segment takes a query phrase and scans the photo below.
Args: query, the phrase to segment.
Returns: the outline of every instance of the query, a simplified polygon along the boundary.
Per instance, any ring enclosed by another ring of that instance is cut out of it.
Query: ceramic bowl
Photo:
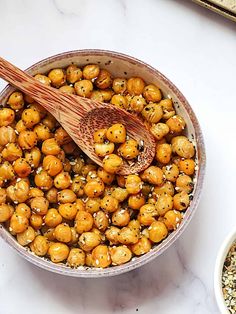
[[[236,241],[236,230],[234,229],[225,239],[222,244],[219,250],[216,261],[214,273],[214,288],[216,300],[221,314],[228,314],[230,313],[225,303],[222,288],[222,273],[225,260],[228,253],[234,241]]]
[[[32,75],[39,73],[47,73],[50,69],[60,67],[65,67],[73,62],[81,66],[90,63],[95,63],[109,70],[115,77],[123,77],[140,76],[148,83],[153,83],[159,86],[165,96],[172,98],[177,112],[183,116],[187,124],[186,134],[193,142],[196,148],[196,154],[198,166],[196,172],[194,180],[195,184],[192,201],[178,229],[170,234],[164,241],[154,248],[148,253],[142,256],[133,259],[124,265],[107,268],[106,269],[82,267],[75,269],[69,268],[62,264],[55,264],[46,259],[36,256],[27,249],[19,245],[13,236],[0,224],[0,236],[23,257],[34,264],[47,270],[70,276],[81,277],[96,277],[111,276],[123,273],[132,270],[145,264],[161,254],[177,240],[190,221],[197,207],[202,189],[203,181],[205,170],[205,151],[202,133],[197,119],[192,109],[187,101],[180,91],[160,72],[149,65],[132,57],[120,53],[102,50],[79,50],[75,51],[67,52],[50,57],[39,62],[27,69],[27,72]],[[3,106],[14,89],[14,88],[8,85],[0,94],[0,102]]]

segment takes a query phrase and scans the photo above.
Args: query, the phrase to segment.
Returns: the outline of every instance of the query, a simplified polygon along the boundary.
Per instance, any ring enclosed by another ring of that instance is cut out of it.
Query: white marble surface
[[[236,41],[236,25],[231,22],[188,1],[180,0],[61,0],[0,0],[0,55],[24,68],[41,59],[59,52],[76,49],[89,48],[101,48],[123,52],[144,60],[160,70],[176,84],[189,100],[199,119],[205,136],[208,162],[205,186],[200,205],[194,218],[178,242],[164,254],[151,263],[138,270],[117,277],[94,280],[68,278],[44,271],[23,260],[0,239],[0,314],[12,314],[19,313],[32,314],[113,313],[210,314],[218,313],[214,300],[213,287],[213,270],[218,247],[236,221],[235,197],[236,157],[235,141],[236,125],[235,121],[236,107],[235,99]],[[0,80],[0,88],[4,87],[4,82]]]

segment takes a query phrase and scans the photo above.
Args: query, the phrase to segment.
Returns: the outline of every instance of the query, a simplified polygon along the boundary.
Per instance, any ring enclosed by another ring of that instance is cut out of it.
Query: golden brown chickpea
[[[2,157],[6,160],[11,162],[14,161],[19,158],[22,157],[22,149],[17,145],[19,144],[14,143],[10,143],[6,145],[6,146],[2,151]]]
[[[138,210],[138,209],[145,204],[145,198],[142,193],[137,193],[139,194],[130,195],[128,199],[128,206],[132,209]]]
[[[101,211],[95,212],[93,216],[94,216],[94,223],[95,227],[101,231],[103,231],[103,232],[108,228],[109,222],[109,218],[107,214],[100,210]]]
[[[130,95],[141,95],[143,92],[145,85],[145,83],[142,78],[138,77],[133,77],[129,79],[128,78],[127,85],[127,90]]]
[[[69,245],[73,245],[78,243],[79,237],[78,233],[77,232],[75,227],[71,227],[70,230],[71,228],[71,242],[70,240]]]
[[[31,168],[29,164],[28,163],[25,158],[18,158],[14,163],[13,167],[15,172],[19,177],[23,178],[28,176],[31,172]]]
[[[136,255],[139,256],[144,254],[150,251],[151,247],[151,243],[149,239],[144,236],[142,236],[138,241],[138,242],[130,246],[132,252]]]
[[[72,171],[76,174],[81,174],[83,166],[85,165],[85,162],[83,158],[82,157],[78,157],[74,159],[71,163],[72,167]]]
[[[52,86],[56,87],[57,88],[58,88],[63,85],[65,84],[66,80],[66,76],[64,72],[65,71],[59,68],[58,69],[54,69],[49,72],[48,76],[51,81]]]
[[[91,65],[86,65],[83,69],[83,77],[88,80],[91,80],[97,78],[99,74],[100,70],[99,66],[95,64],[89,64]]]
[[[93,164],[86,164],[82,167],[81,172],[82,176],[86,177],[90,171],[96,170],[97,169],[97,165]]]
[[[55,227],[54,234],[55,238],[60,242],[67,243],[71,241],[71,236],[72,238],[71,231],[71,230],[69,226],[65,224],[60,224]]]
[[[38,230],[42,227],[43,221],[43,217],[37,214],[35,214],[33,213],[30,218],[30,223],[32,227],[36,230]]]
[[[170,164],[172,165],[167,165],[162,168],[164,175],[166,179],[167,180],[173,182],[175,182],[179,174],[179,169],[176,164]]]
[[[112,262],[112,265],[121,265],[126,263],[131,260],[132,256],[132,251],[131,253],[130,249],[125,246],[117,246],[119,247],[114,247],[110,248],[110,254]]]
[[[22,120],[20,120],[16,123],[15,127],[15,131],[16,129],[17,134],[21,132],[26,130],[27,129]]]
[[[92,254],[92,258],[94,262],[94,266],[97,267],[105,268],[109,266],[111,263],[111,259],[108,247],[105,245],[99,245],[93,249]]]
[[[183,136],[177,136],[173,138],[171,142],[173,152],[177,154],[181,157],[186,158],[191,158],[194,156],[195,152],[195,150],[193,144],[189,141],[187,137]]]
[[[128,227],[136,233],[138,237],[140,236],[141,226],[139,221],[137,220],[131,220],[128,225]]]
[[[63,145],[62,148],[64,150],[65,154],[69,154],[70,155],[75,153],[73,152],[77,149],[77,145],[72,141],[71,142]]]
[[[29,194],[29,199],[40,196],[44,196],[44,192],[38,188],[30,187]]]
[[[93,225],[93,217],[90,213],[83,211],[78,211],[76,216],[75,219],[75,226],[76,230],[79,234],[83,234],[81,233],[89,231],[92,229]]]
[[[49,244],[47,238],[43,236],[39,235],[35,237],[34,241],[30,244],[30,248],[32,252],[39,256],[44,256],[46,255],[49,248]]]
[[[15,213],[11,216],[10,220],[10,224],[9,231],[13,233],[14,234],[20,233],[24,232],[27,228],[29,224],[29,221],[27,217],[23,215],[20,215],[16,213]],[[3,205],[2,203],[1,208]]]
[[[26,204],[25,203],[21,203],[17,205],[15,209],[15,213],[19,215],[24,216],[29,219],[31,215],[31,211],[30,207]]]
[[[130,110],[137,113],[141,113],[144,107],[145,105],[146,107],[146,102],[144,98],[140,95],[138,96],[134,96],[130,98],[129,103],[129,110]]]
[[[140,223],[141,224],[147,226],[151,225],[151,223],[155,221],[155,217],[159,216],[158,215],[158,213],[155,207],[155,205],[151,204],[145,204],[140,208],[140,212],[138,216],[138,220]]]
[[[102,180],[98,178],[95,178],[86,183],[84,187],[84,191],[87,196],[91,198],[98,197],[103,194],[105,188],[104,184]]]
[[[154,196],[160,197],[159,196],[162,194],[168,194],[172,196],[173,196],[175,191],[174,192],[174,187],[172,183],[170,181],[166,181],[163,185],[159,186],[155,186],[153,192]]]
[[[167,124],[163,123],[156,123],[158,124],[153,124],[151,128],[150,127],[150,131],[154,137],[158,140],[160,140],[169,133],[169,128]]]
[[[59,225],[62,221],[62,217],[59,213],[57,209],[53,208],[50,208],[46,214],[45,219],[44,218],[45,224],[49,227],[54,228]]]
[[[0,204],[6,203],[7,196],[6,189],[2,188],[0,188]]]
[[[77,209],[75,204],[70,203],[66,203],[64,204],[60,204],[58,209],[60,214],[61,214],[62,217],[68,220],[73,220],[75,217],[77,213]]]
[[[148,228],[149,232],[149,238],[152,242],[156,243],[160,242],[167,237],[168,233],[168,230],[166,226],[163,222],[159,221],[156,221],[151,224],[152,225]]]
[[[124,109],[128,108],[127,107],[127,101],[126,97],[125,97],[121,95],[113,95],[111,100],[110,103],[117,107]]]
[[[163,183],[164,178],[163,177],[163,172],[159,167],[155,166],[151,166],[147,168],[140,176],[142,180],[146,181],[151,184],[158,185],[162,185]]]
[[[61,243],[58,242],[51,244],[48,250],[48,255],[49,255],[52,262],[57,263],[61,262],[67,259],[68,255],[69,255],[69,251],[70,251],[68,246],[64,243]]]
[[[106,135],[107,129],[105,128],[101,129],[98,129],[98,130],[94,132],[93,136],[95,144],[96,143],[104,143],[104,142],[106,139]]]
[[[12,209],[10,205],[4,204],[0,204],[0,223],[5,222],[11,218],[12,214]]]
[[[101,69],[98,76],[97,77],[96,81],[95,79],[95,84],[97,87],[98,88],[104,90],[102,89],[106,89],[110,87],[111,87],[112,83],[112,79],[111,75],[107,70],[103,69]]]
[[[185,127],[186,124],[184,120],[181,116],[177,115],[175,115],[173,116],[166,121],[166,125],[169,127],[170,133],[179,133],[183,131]]]
[[[59,91],[61,91],[62,93],[69,94],[73,94],[71,95],[75,94],[75,90],[72,86],[68,85],[63,85],[65,86],[61,86],[59,89]]]
[[[47,112],[49,114],[46,109],[37,103],[36,102],[32,102],[34,103],[31,103],[29,108],[33,109],[38,111],[40,115],[41,120],[42,119],[46,116]]]
[[[135,230],[128,227],[123,227],[120,231],[118,237],[118,241],[123,244],[127,245],[137,243],[139,238],[138,235],[138,234]]]
[[[61,171],[63,172],[61,172],[57,175],[56,176],[54,179],[54,184],[57,189],[66,189],[70,186],[72,182],[70,174],[67,172]]]
[[[115,147],[114,143],[110,142],[106,142],[104,143],[95,143],[94,147],[95,151],[96,154],[100,157],[105,157],[107,155],[112,154],[115,148]]]
[[[73,178],[71,186],[72,191],[78,196],[76,197],[82,197],[84,194],[84,187],[86,183],[86,179],[83,177],[81,176],[77,176]]]
[[[48,155],[44,157],[43,162],[43,169],[51,176],[55,176],[61,172],[63,168],[62,162],[56,157],[53,155]]]
[[[127,85],[127,80],[123,78],[115,78],[113,81],[112,87],[115,93],[118,94],[122,94],[126,91]]]
[[[174,209],[179,210],[177,211],[181,211],[187,209],[188,206],[190,202],[189,195],[184,191],[181,192],[176,194],[175,194],[173,198],[173,205]]]
[[[119,208],[119,203],[117,199],[110,195],[106,195],[106,197],[105,195],[101,201],[101,208],[106,211],[110,213],[114,212],[115,211]]]
[[[127,140],[122,144],[119,146],[118,151],[119,155],[128,160],[130,160],[136,158],[138,155],[139,154],[138,145],[137,141],[132,139],[128,139],[130,140]]]
[[[106,133],[106,137],[110,142],[117,143],[124,143],[126,139],[126,129],[124,125],[120,123],[115,123],[117,124],[113,124],[110,128],[109,127]]]
[[[194,174],[195,168],[195,163],[193,159],[183,159],[185,160],[180,160],[178,166],[180,171],[185,173],[185,174],[190,176]]]
[[[20,146],[22,149],[26,149],[28,150],[33,148],[37,143],[37,136],[35,132],[33,131],[26,130],[19,133],[18,142]]]
[[[56,141],[55,138],[50,138],[48,139],[44,141],[43,140],[41,151],[42,149],[42,152],[46,155],[56,155],[60,152],[61,148],[60,147]]]
[[[55,234],[55,228],[49,228],[49,227],[45,225],[40,229],[42,230],[40,230],[43,236],[49,241],[55,241],[56,239],[54,232]]]
[[[40,140],[44,141],[52,137],[52,135],[49,128],[45,125],[41,124],[37,124],[34,128],[34,130],[33,130],[36,134],[37,135],[37,139]]]
[[[12,124],[15,118],[15,114],[13,110],[9,108],[2,108],[4,107],[0,108],[0,127],[3,126],[7,126]]]
[[[74,204],[76,207],[77,211],[85,211],[85,206],[84,202],[80,199],[77,199]]]
[[[40,74],[36,74],[34,77],[36,80],[43,84],[47,86],[51,86],[51,80],[45,75]]]
[[[130,214],[128,210],[120,208],[115,212],[112,215],[112,223],[116,226],[122,227],[127,226],[130,220]]]
[[[30,204],[32,211],[38,214],[43,216],[47,214],[48,210],[49,204],[48,200],[44,197],[38,196],[40,197],[36,197],[31,200]]]
[[[39,112],[36,109],[28,108],[23,111],[21,118],[23,122],[27,128],[31,128],[35,125],[40,122],[40,116]]]
[[[136,194],[140,192],[142,188],[142,182],[141,178],[137,175],[128,175],[126,179],[126,181],[125,185],[126,189],[129,194]]]
[[[112,194],[110,194],[120,202],[123,202],[128,196],[128,191],[125,189],[120,187],[116,187],[112,192]]]
[[[163,112],[162,107],[158,104],[155,103],[151,103],[144,107],[144,108],[141,113],[145,120],[146,119],[148,122],[152,123],[156,123],[160,121],[163,115]]]
[[[95,265],[94,266],[94,261],[92,257],[92,254],[90,253],[86,253],[85,264],[86,266],[90,267],[94,267]]]
[[[185,191],[186,193],[190,193],[193,189],[193,184],[192,179],[191,177],[187,175],[182,174],[180,175],[179,175],[176,181],[176,191],[180,192]]]
[[[36,168],[39,166],[40,161],[41,157],[41,153],[39,148],[37,147],[33,147],[30,151],[26,151],[25,154],[25,158],[27,162],[28,162],[31,167]]]
[[[158,213],[158,215],[163,216],[167,211],[172,209],[173,207],[173,197],[171,195],[167,194],[161,194],[158,199],[155,206]]]
[[[82,249],[76,248],[72,248],[67,258],[67,262],[70,267],[74,267],[75,268],[80,266],[84,266],[85,264],[85,254]]]
[[[66,203],[73,203],[76,199],[76,194],[71,190],[69,189],[65,189],[58,192],[58,202],[63,204]]]
[[[169,230],[175,230],[180,223],[182,219],[183,218],[181,213],[178,211],[174,210],[170,210],[164,215],[164,219],[163,221],[168,229]]]
[[[93,90],[90,96],[90,99],[93,100],[101,102],[104,102],[104,98],[102,92],[98,90]]]
[[[4,161],[0,166],[0,178],[3,180],[8,180],[13,179],[15,174],[14,171],[13,167],[12,166],[8,161]]]
[[[70,143],[72,140],[72,139],[66,131],[61,127],[60,127],[56,129],[55,134],[55,139],[59,145],[62,145]]]
[[[0,144],[1,146],[5,146],[9,143],[13,143],[16,142],[16,134],[14,129],[10,126],[3,126],[1,127],[0,128]]]
[[[120,175],[116,175],[116,180],[119,187],[124,188],[125,188],[125,184],[126,180],[125,176]]]
[[[85,204],[86,211],[87,211],[92,214],[99,211],[100,209],[101,199],[99,198],[88,198],[88,199]]]
[[[73,84],[78,81],[82,78],[82,73],[81,69],[76,66],[77,65],[71,64],[73,65],[68,66],[66,70],[66,78],[68,82]]]
[[[83,80],[76,82],[74,86],[77,95],[78,95],[82,97],[90,97],[93,90],[93,83],[89,80]]]
[[[156,157],[157,161],[163,164],[166,164],[170,162],[171,158],[172,151],[171,146],[170,144],[161,144],[157,146],[156,151]]]
[[[175,111],[173,105],[172,99],[167,98],[162,100],[158,103],[162,106],[164,113],[163,117],[164,119],[168,119],[172,116],[175,115]]]
[[[12,108],[10,109],[17,110],[21,110],[19,109],[23,108],[24,104],[24,98],[22,93],[20,92],[13,92],[10,96],[7,102],[7,104]]]
[[[28,226],[26,230],[24,232],[20,233],[17,234],[17,240],[20,245],[24,246],[28,245],[32,242],[33,242],[36,236],[35,230],[30,226]]]
[[[107,172],[101,167],[99,167],[97,173],[98,176],[105,184],[110,185],[111,185],[115,178],[115,175]]]
[[[16,184],[8,186],[7,191],[7,195],[13,202],[18,203],[22,203],[26,201],[28,199],[29,195],[29,187],[30,185],[28,179],[24,178],[20,179],[21,178],[18,178],[15,183]]]
[[[57,122],[56,120],[51,114],[47,113],[46,117],[42,120],[42,123],[46,126],[51,130],[53,130],[55,127]]]
[[[81,249],[82,249],[87,252],[92,250],[101,243],[101,238],[97,233],[93,232],[83,232],[79,238],[79,242],[78,243]]]
[[[119,236],[120,229],[116,227],[112,226],[108,228],[105,233],[106,237],[110,242],[111,245],[119,244],[118,236]]]
[[[53,185],[53,180],[46,171],[43,170],[38,173],[37,172],[34,178],[34,181],[37,187],[38,187],[43,190],[49,190]]]
[[[72,166],[70,160],[66,158],[65,157],[65,161],[63,163],[63,167],[65,172],[70,172],[72,170]]]
[[[151,102],[158,102],[162,99],[162,95],[160,89],[156,86],[154,84],[150,84],[146,86],[143,91],[143,95],[146,100],[146,101]]]
[[[114,94],[113,90],[109,89],[103,89],[105,90],[100,90],[101,93],[103,97],[104,102],[109,102]]]

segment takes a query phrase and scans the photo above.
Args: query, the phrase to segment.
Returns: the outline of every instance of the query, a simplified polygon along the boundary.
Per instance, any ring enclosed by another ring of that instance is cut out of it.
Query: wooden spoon
[[[0,77],[16,87],[23,92],[31,97],[53,115],[68,133],[83,152],[99,165],[102,166],[102,160],[95,153],[94,149],[93,134],[97,129],[110,127],[113,123],[121,123],[125,125],[129,137],[134,139],[144,147],[139,155],[138,160],[132,163],[124,162],[118,174],[126,175],[133,173],[137,173],[142,171],[149,166],[153,159],[155,154],[155,140],[140,119],[122,109],[116,107],[110,104],[103,103],[73,95],[63,93],[51,87],[46,86],[36,80],[28,74],[13,65],[7,61],[0,57]]]

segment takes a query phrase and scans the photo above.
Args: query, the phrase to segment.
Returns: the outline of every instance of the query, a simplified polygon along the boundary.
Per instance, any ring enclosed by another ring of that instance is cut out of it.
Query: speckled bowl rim
[[[198,204],[200,200],[205,172],[206,158],[204,141],[201,129],[198,121],[191,107],[186,99],[173,83],[157,70],[151,66],[133,57],[120,53],[112,51],[96,49],[84,49],[61,53],[42,60],[29,67],[26,71],[29,72],[39,69],[47,64],[66,58],[86,56],[90,57],[91,55],[97,57],[101,56],[114,57],[119,60],[123,60],[132,64],[137,64],[143,67],[160,80],[170,89],[172,93],[176,95],[180,101],[181,105],[184,106],[193,124],[195,132],[197,149],[198,155],[200,160],[199,165],[197,182],[195,187],[195,191],[190,206],[186,212],[184,219],[176,231],[172,232],[164,241],[147,253],[142,256],[136,258],[125,264],[104,269],[98,268],[80,267],[76,269],[72,269],[62,264],[55,264],[46,259],[36,256],[26,248],[19,245],[13,236],[0,224],[0,236],[23,257],[30,262],[44,269],[57,273],[69,276],[78,277],[95,278],[113,276],[127,272],[137,268],[149,262],[160,255],[176,241],[188,225],[196,210]],[[0,100],[6,96],[11,89],[11,86],[7,85],[0,95]]]

